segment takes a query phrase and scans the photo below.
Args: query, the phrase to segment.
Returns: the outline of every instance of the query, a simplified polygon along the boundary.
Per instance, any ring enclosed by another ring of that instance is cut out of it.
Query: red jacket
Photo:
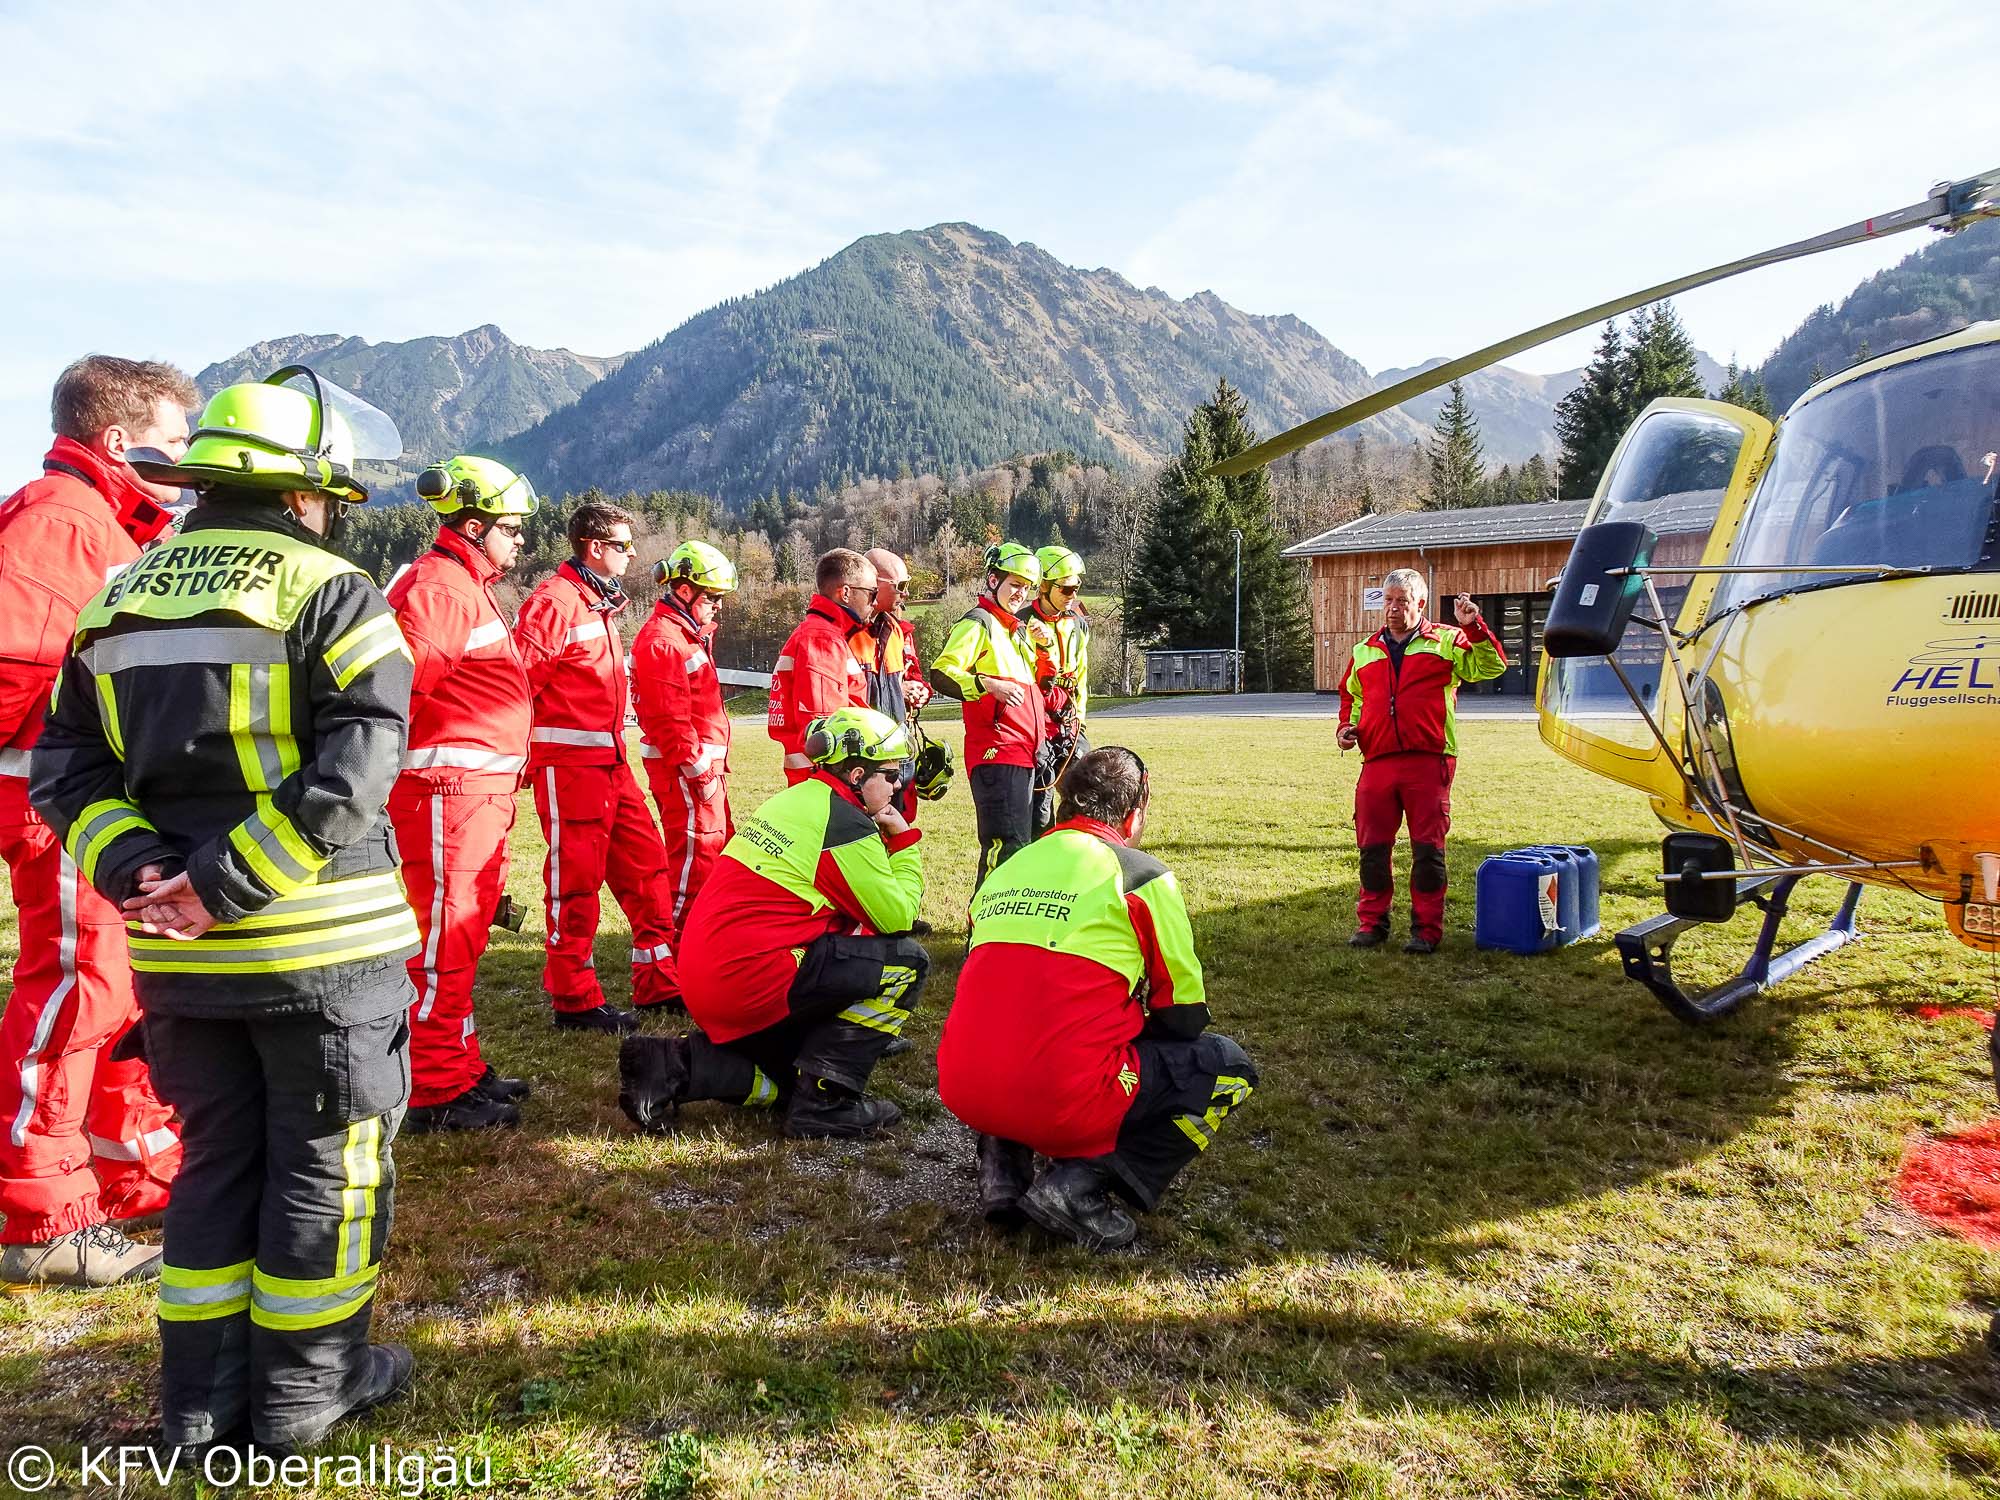
[[[414,664],[409,735],[403,770],[424,782],[454,782],[469,790],[513,791],[526,767],[532,714],[529,681],[491,591],[498,572],[483,552],[455,531],[441,528],[432,550],[399,572],[385,594],[412,654]]]
[[[621,637],[612,616],[626,601],[622,592],[606,599],[570,559],[536,587],[522,606],[513,632],[534,701],[529,753],[531,770],[553,765],[607,765],[622,762],[627,693]]]
[[[0,507],[0,774],[27,775],[26,753],[38,740],[52,687],[71,642],[78,613],[112,575],[140,556],[140,540],[157,537],[171,520],[125,465],[105,459],[73,440],[58,436],[44,460],[44,476],[19,490]]]
[[[642,739],[641,757],[661,760],[687,780],[725,772],[731,731],[713,655],[713,629],[704,634],[672,597],[663,597],[635,637],[632,650],[632,682]]]
[[[874,659],[875,642],[851,610],[815,593],[804,618],[783,646],[771,679],[766,730],[788,756],[803,756],[804,731],[811,720],[846,705],[870,707],[866,663]]]
[[[1363,759],[1403,753],[1457,755],[1456,700],[1458,684],[1497,678],[1506,668],[1505,652],[1482,618],[1468,628],[1424,621],[1405,644],[1400,668],[1391,654],[1386,629],[1354,646],[1340,689],[1340,724],[1357,724]]]

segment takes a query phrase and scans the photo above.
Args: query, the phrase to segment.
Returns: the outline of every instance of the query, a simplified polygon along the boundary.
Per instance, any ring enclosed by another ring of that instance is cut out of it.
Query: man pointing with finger
[[[1454,603],[1456,628],[1425,620],[1427,586],[1420,572],[1399,568],[1384,579],[1384,628],[1355,647],[1342,681],[1338,742],[1343,749],[1359,745],[1365,758],[1355,795],[1355,824],[1360,853],[1358,925],[1350,946],[1372,948],[1387,941],[1394,893],[1391,853],[1400,826],[1407,818],[1411,842],[1412,933],[1405,952],[1432,954],[1442,940],[1447,874],[1444,845],[1450,819],[1450,792],[1457,758],[1456,695],[1459,683],[1492,680],[1507,667],[1504,653],[1469,595],[1459,593]]]

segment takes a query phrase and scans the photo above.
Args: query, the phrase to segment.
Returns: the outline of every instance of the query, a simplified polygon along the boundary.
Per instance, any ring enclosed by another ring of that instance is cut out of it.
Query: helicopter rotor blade
[[[1938,184],[1930,197],[1900,209],[1618,297],[1513,336],[1416,375],[1290,429],[1211,466],[1209,472],[1220,477],[1239,475],[1505,358],[1602,320],[1752,270],[1925,226],[1950,234],[1979,219],[2000,217],[2000,173],[1999,169],[1957,182]]]

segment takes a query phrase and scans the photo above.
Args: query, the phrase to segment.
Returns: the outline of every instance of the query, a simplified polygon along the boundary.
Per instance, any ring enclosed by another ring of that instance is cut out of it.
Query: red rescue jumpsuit
[[[1394,896],[1391,854],[1399,828],[1407,815],[1412,851],[1410,881],[1413,935],[1436,943],[1442,936],[1448,878],[1444,846],[1450,823],[1450,794],[1457,758],[1456,699],[1458,684],[1497,678],[1507,666],[1504,651],[1482,618],[1464,628],[1423,620],[1398,653],[1384,631],[1355,646],[1341,686],[1341,725],[1356,724],[1364,761],[1355,796],[1355,824],[1360,857],[1359,924],[1364,929],[1387,928]]]
[[[632,653],[632,681],[641,733],[641,759],[659,812],[672,893],[672,918],[677,932],[720,851],[734,832],[726,791],[730,729],[713,655],[714,626],[705,632],[671,595],[661,598],[635,638]]]
[[[401,855],[405,889],[417,920],[424,946],[407,964],[416,995],[411,1011],[411,1105],[434,1106],[460,1097],[485,1071],[474,1018],[474,984],[508,872],[506,840],[515,818],[515,797],[526,765],[532,710],[527,677],[490,589],[499,574],[483,551],[454,530],[440,528],[434,548],[393,579],[386,596],[410,648],[414,665],[408,750],[387,806]]]
[[[149,1215],[163,1209],[182,1149],[172,1112],[154,1093],[144,1060],[111,1058],[113,1048],[138,1018],[122,915],[89,884],[28,801],[29,758],[81,607],[171,521],[125,467],[60,436],[44,460],[45,474],[0,506],[0,851],[9,867],[19,922],[19,952],[0,1036],[0,1243],[42,1243],[101,1221]]]
[[[611,616],[625,601],[622,592],[607,598],[571,559],[537,587],[522,606],[514,631],[534,699],[529,772],[548,851],[545,863],[547,954],[543,984],[557,1010],[575,1014],[605,1004],[593,960],[601,887],[608,880],[632,927],[633,1003],[646,1008],[680,999],[672,948],[671,901],[665,851],[642,792],[625,758],[626,679],[620,637]]]
[[[874,642],[861,618],[845,606],[816,593],[809,602],[806,614],[782,648],[771,679],[766,730],[784,752],[784,772],[788,787],[806,780],[814,771],[803,749],[805,730],[811,720],[845,706],[871,707],[866,663],[874,659]]]

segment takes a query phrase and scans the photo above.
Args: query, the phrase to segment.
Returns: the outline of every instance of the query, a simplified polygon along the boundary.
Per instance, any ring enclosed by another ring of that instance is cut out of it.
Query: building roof
[[[1299,558],[1344,554],[1491,546],[1527,542],[1572,540],[1581,529],[1590,501],[1559,502],[1365,515],[1286,549],[1283,556]],[[1662,497],[1631,518],[1644,520],[1659,535],[1707,532],[1722,500],[1720,491],[1703,491]]]

